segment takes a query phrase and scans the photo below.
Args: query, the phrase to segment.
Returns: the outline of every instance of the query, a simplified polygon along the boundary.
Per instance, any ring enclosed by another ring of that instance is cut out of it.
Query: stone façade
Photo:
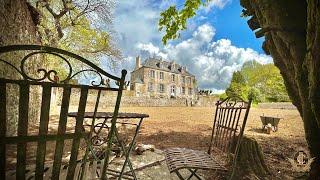
[[[172,62],[164,61],[161,59],[153,57],[154,58],[147,58],[141,65],[141,60],[139,56],[136,59],[136,65],[134,71],[131,72],[131,81],[130,90],[134,91],[136,96],[158,97],[169,98],[182,98],[195,99],[197,90],[196,81],[195,76],[189,73],[186,68],[178,64],[173,61]]]

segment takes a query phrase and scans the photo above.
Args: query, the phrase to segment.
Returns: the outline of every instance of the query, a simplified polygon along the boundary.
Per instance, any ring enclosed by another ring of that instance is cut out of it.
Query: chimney
[[[135,70],[139,69],[141,67],[141,63],[140,58],[138,55],[136,58],[136,63]]]
[[[159,63],[159,68],[162,68],[163,66],[163,62],[161,57]]]

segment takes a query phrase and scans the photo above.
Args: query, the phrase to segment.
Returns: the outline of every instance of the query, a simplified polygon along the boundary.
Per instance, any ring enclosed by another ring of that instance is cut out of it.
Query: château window
[[[184,85],[185,81],[186,81],[185,76],[182,76],[182,82]]]
[[[191,84],[191,77],[188,77],[187,80],[187,82],[190,86]]]
[[[149,73],[149,77],[154,78],[155,78],[155,71],[154,70],[150,70]]]
[[[171,78],[172,82],[176,81],[175,80],[175,75],[173,74],[172,73]]]
[[[160,72],[159,78],[162,79],[164,79],[164,73],[162,72]]]
[[[185,87],[182,87],[182,94],[185,94]]]
[[[164,92],[164,84],[159,84],[159,92],[162,92],[160,93]]]
[[[171,95],[175,95],[175,86],[173,86],[175,85],[171,86]]]
[[[148,90],[149,92],[153,91],[153,84],[154,83],[150,82],[148,84]]]
[[[192,88],[189,88],[189,94],[192,95]]]

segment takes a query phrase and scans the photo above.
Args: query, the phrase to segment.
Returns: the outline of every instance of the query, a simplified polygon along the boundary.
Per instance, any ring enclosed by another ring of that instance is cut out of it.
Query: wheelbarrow
[[[262,128],[263,130],[268,126],[266,125],[271,124],[272,128],[273,131],[275,131],[273,132],[278,131],[278,126],[280,119],[284,119],[279,117],[264,116],[265,115],[261,116],[260,117],[262,124]]]

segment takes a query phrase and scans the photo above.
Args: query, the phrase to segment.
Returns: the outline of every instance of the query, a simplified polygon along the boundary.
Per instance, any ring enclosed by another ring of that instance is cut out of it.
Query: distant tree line
[[[200,90],[202,89],[198,90],[198,94],[201,95],[212,95],[213,93],[213,91],[211,90]]]

